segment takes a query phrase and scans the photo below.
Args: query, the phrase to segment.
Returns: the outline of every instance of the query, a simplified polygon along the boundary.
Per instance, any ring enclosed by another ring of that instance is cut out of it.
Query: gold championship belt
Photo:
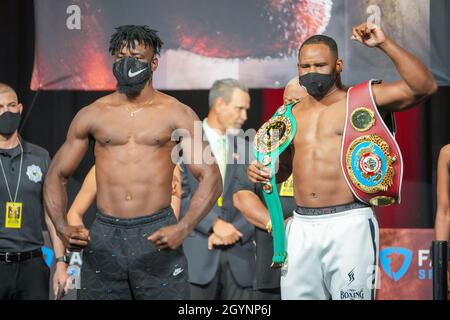
[[[349,89],[347,106],[345,130],[343,136],[341,155],[341,163],[344,175],[349,186],[356,198],[373,206],[385,206],[400,202],[400,196],[403,171],[403,164],[401,152],[393,136],[386,126],[378,111],[373,98],[371,88],[372,81],[355,86]]]
[[[280,268],[286,260],[287,256],[285,245],[285,239],[284,218],[276,184],[275,173],[276,173],[275,166],[276,161],[280,154],[289,146],[295,135],[297,126],[295,119],[292,114],[292,107],[301,100],[297,100],[287,105],[282,105],[270,120],[263,125],[258,131],[254,141],[256,158],[260,163],[269,168],[272,174],[271,180],[263,185],[263,196],[267,206],[270,216],[272,227],[274,254],[272,260],[272,268]]]

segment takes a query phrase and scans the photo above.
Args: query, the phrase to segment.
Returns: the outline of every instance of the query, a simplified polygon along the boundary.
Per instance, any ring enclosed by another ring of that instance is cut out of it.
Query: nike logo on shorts
[[[184,269],[182,268],[176,268],[173,273],[173,275],[174,277],[178,275],[184,271]]]

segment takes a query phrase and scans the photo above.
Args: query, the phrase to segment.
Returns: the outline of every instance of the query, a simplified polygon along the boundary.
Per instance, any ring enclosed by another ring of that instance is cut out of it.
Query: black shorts
[[[189,299],[189,292],[187,262],[181,246],[175,250],[157,250],[151,241],[147,240],[150,235],[162,227],[177,223],[172,208],[166,208],[148,216],[130,219],[120,219],[98,213],[96,218],[90,230],[91,240],[83,252],[83,263],[81,269],[81,285],[77,293],[80,300],[92,299],[96,300],[105,299],[109,300],[116,299],[124,300],[135,299]]]

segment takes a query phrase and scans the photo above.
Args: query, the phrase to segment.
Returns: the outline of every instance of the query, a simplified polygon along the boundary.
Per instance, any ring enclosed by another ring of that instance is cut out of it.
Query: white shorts
[[[377,221],[372,208],[366,207],[332,214],[316,216],[308,216],[300,215],[294,212],[294,217],[286,228],[287,250],[288,255],[287,262],[281,270],[281,295],[283,300],[303,299],[326,300],[330,299],[337,300],[374,300],[378,271],[379,230]]]

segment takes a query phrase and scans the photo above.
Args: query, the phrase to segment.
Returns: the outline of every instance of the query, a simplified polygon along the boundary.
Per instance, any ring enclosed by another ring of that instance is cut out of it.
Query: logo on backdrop
[[[384,271],[388,276],[388,277],[392,279],[396,282],[400,280],[404,276],[408,270],[411,264],[413,254],[411,250],[405,248],[399,247],[389,247],[384,249],[380,253],[380,259],[381,265]],[[392,256],[394,255],[399,255],[404,257],[402,264],[398,270],[392,270],[393,265]]]
[[[70,278],[69,281],[68,288],[72,290],[73,289],[80,289],[81,277],[80,279],[81,274],[82,258],[82,253],[80,252],[71,252],[70,261],[67,271],[68,274]]]

